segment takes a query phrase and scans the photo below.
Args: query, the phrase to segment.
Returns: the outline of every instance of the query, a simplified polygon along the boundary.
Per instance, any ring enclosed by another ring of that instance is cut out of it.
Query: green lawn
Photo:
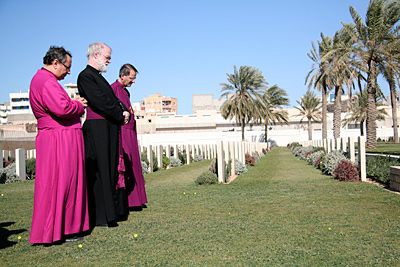
[[[400,143],[384,142],[378,142],[377,144],[377,148],[375,149],[367,149],[367,153],[383,154],[400,155]]]
[[[69,243],[47,247],[28,244],[33,195],[33,181],[0,185],[1,203],[0,231],[0,266],[102,266],[317,266],[400,266],[400,196],[369,183],[341,182],[335,180],[293,156],[288,148],[274,148],[257,165],[228,185],[197,186],[193,181],[200,173],[208,169],[210,161],[206,161],[145,175],[149,203],[148,208],[140,212],[131,212],[129,219],[116,228],[97,228],[80,243]],[[27,230],[20,234],[12,231]]]

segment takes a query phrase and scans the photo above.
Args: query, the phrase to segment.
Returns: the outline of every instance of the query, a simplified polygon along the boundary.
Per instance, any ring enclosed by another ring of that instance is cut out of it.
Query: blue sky
[[[88,1],[84,0],[56,1],[41,0],[37,1],[0,0],[0,31],[1,35],[0,48],[1,57],[0,66],[1,79],[0,88],[0,102],[9,101],[9,93],[23,91],[28,91],[31,78],[42,65],[42,59],[50,45],[62,45],[73,54],[71,74],[64,79],[60,84],[75,83],[79,73],[87,64],[85,53],[89,44],[98,41],[105,42],[113,49],[112,60],[105,78],[111,83],[117,79],[119,69],[123,63],[132,63],[139,71],[136,82],[131,88],[131,101],[138,101],[151,94],[161,93],[166,96],[178,98],[178,114],[191,114],[192,94],[214,94],[214,98],[219,98],[221,94],[221,83],[226,82],[226,73],[233,73],[233,66],[253,66],[261,70],[269,85],[276,84],[288,92],[292,106],[306,92],[305,77],[313,65],[307,55],[311,48],[311,41],[320,40],[320,33],[331,36],[342,27],[340,22],[352,22],[348,7],[353,5],[364,19],[369,0],[310,0],[296,1],[248,0],[244,1],[230,0],[164,0]],[[386,85],[382,84],[385,94]]]

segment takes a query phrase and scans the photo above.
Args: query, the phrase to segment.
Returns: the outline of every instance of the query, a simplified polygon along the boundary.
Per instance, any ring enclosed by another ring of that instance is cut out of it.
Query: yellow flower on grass
[[[135,239],[138,235],[136,234],[134,234]]]
[[[82,244],[79,244],[78,247],[81,248],[83,247]]]
[[[231,212],[228,213],[231,214]]]
[[[18,240],[19,240],[23,237],[20,236],[18,236]]]
[[[194,194],[196,195],[198,193],[195,192]]]
[[[187,193],[183,192],[184,195]]]
[[[5,194],[1,194],[2,198],[4,195]]]
[[[329,232],[331,229],[332,228],[328,228]]]

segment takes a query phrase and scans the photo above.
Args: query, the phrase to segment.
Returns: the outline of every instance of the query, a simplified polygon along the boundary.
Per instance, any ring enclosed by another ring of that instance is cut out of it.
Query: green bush
[[[187,162],[187,154],[184,150],[183,152],[178,151],[178,157],[182,164],[185,165]]]
[[[322,171],[327,174],[329,175],[333,175],[333,173],[336,168],[342,159],[347,159],[343,154],[342,152],[335,150],[325,156],[325,159]]]
[[[252,157],[254,157],[256,163],[260,161],[260,158],[257,152],[252,152]]]
[[[167,156],[163,155],[162,160],[163,169],[167,169],[168,165],[169,167],[170,161],[170,160]]]
[[[26,167],[26,173],[30,180],[31,179],[35,179],[36,163],[36,158],[30,158],[25,161]]]
[[[326,151],[324,147],[314,147],[311,152],[314,153],[320,151],[324,151],[322,152],[326,153]]]
[[[367,177],[372,178],[372,179],[385,184],[388,185],[390,181],[390,166],[400,166],[400,163],[397,161],[390,161],[389,157],[377,156],[367,156],[366,159],[366,171]]]
[[[170,160],[170,165],[173,167],[177,167],[182,165],[182,163],[180,159],[173,157],[171,157]]]
[[[236,175],[240,175],[247,172],[247,168],[245,164],[244,164],[240,161],[237,159],[235,159],[235,171]]]
[[[143,176],[144,174],[148,174],[149,172],[148,168],[148,164],[144,161],[141,161],[142,172]]]
[[[195,162],[199,162],[204,160],[202,155],[200,154],[196,154],[193,160]]]
[[[7,166],[8,167],[2,168],[0,170],[0,184],[9,183],[20,181],[20,179],[16,177],[16,163],[12,163]]]
[[[230,158],[228,162],[225,162],[224,176],[226,181],[228,181],[230,176],[231,176],[231,160]],[[216,158],[214,158],[211,162],[209,169],[209,171],[217,175],[218,177],[218,162]]]
[[[153,153],[153,172],[157,171],[158,169],[158,160],[156,156],[154,150]],[[148,167],[149,165],[149,161],[147,157],[147,150],[146,150],[141,153],[141,160],[145,162],[147,165]]]
[[[214,184],[218,183],[218,178],[216,174],[209,171],[207,171],[202,173],[201,173],[199,177],[195,180],[195,184],[196,183],[200,185],[205,185]]]

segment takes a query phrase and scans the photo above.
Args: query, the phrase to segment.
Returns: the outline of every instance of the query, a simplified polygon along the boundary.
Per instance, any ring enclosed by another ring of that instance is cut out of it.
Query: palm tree
[[[367,126],[367,148],[376,148],[377,143],[376,136],[376,122],[377,116],[376,99],[378,68],[378,64],[383,63],[390,57],[391,47],[394,42],[398,42],[398,34],[400,29],[397,25],[400,19],[400,7],[398,1],[380,0],[371,0],[367,9],[365,24],[362,20],[360,16],[354,7],[350,6],[350,11],[354,24],[350,26],[345,27],[358,44],[355,47],[356,53],[368,67],[367,72],[367,81],[368,103],[366,124]]]
[[[368,100],[368,94],[365,88],[362,92],[358,92],[354,98],[348,103],[348,107],[351,112],[351,116],[343,120],[343,126],[345,126],[353,122],[359,123],[360,125],[360,135],[364,137],[364,124],[367,118]],[[386,111],[383,109],[377,109],[377,119],[380,120],[384,120],[385,116],[386,115],[387,115]],[[377,102],[377,107],[378,107],[382,106],[381,102]]]
[[[228,119],[236,118],[237,123],[241,125],[242,135],[242,141],[245,140],[244,132],[245,128],[245,124],[250,122],[253,118],[260,118],[263,106],[262,98],[261,94],[266,87],[266,83],[261,71],[260,71],[254,67],[248,66],[241,66],[238,72],[236,66],[234,66],[234,74],[227,74],[228,78],[227,79],[229,83],[219,83],[222,87],[221,92],[223,92],[220,98],[229,97],[225,103],[221,107],[221,113],[224,119],[230,118]]]
[[[320,60],[324,55],[332,49],[332,40],[329,36],[325,36],[321,32],[321,41],[318,41],[318,51],[312,41],[312,48],[308,56],[313,62],[312,68],[308,74],[307,73],[305,84],[310,79],[308,90],[312,86],[322,93],[322,139],[327,139],[327,95],[330,89],[328,86],[329,81],[326,72],[327,64]]]
[[[346,30],[342,30],[336,32],[333,38],[333,42],[332,49],[326,52],[326,54],[320,60],[326,64],[325,72],[328,82],[334,86],[335,90],[334,113],[333,124],[334,134],[334,138],[340,138],[341,120],[341,99],[343,92],[343,85],[347,85],[349,92],[351,92],[353,81],[359,72],[357,71],[355,66],[358,66],[352,53],[352,46],[353,42],[350,36]]]
[[[262,97],[264,102],[263,104],[264,108],[262,113],[262,117],[258,119],[264,120],[264,124],[265,128],[264,130],[265,140],[266,143],[268,139],[268,124],[270,123],[275,124],[275,122],[279,122],[281,125],[284,123],[288,124],[288,113],[282,109],[282,106],[287,106],[290,104],[289,100],[288,95],[284,89],[280,88],[276,85],[268,87]]]
[[[307,118],[308,122],[308,130],[309,140],[312,140],[312,127],[311,123],[312,121],[319,122],[322,116],[320,109],[321,109],[321,101],[312,91],[308,90],[307,90],[306,94],[302,96],[301,101],[295,101],[301,106],[296,106],[295,108],[299,110],[300,114],[296,115],[297,116],[302,116],[302,117],[300,121],[301,123],[304,118]]]
[[[388,83],[390,90],[390,94],[392,113],[393,132],[394,142],[399,143],[398,127],[397,116],[397,107],[396,84],[396,79],[398,84],[399,76],[399,72],[397,71],[398,65],[397,66],[398,61],[397,60],[400,55],[400,46],[398,41],[391,43],[393,44],[387,48],[392,48],[392,52],[387,55],[391,56],[383,62],[379,62],[378,65],[379,72],[380,72]]]

